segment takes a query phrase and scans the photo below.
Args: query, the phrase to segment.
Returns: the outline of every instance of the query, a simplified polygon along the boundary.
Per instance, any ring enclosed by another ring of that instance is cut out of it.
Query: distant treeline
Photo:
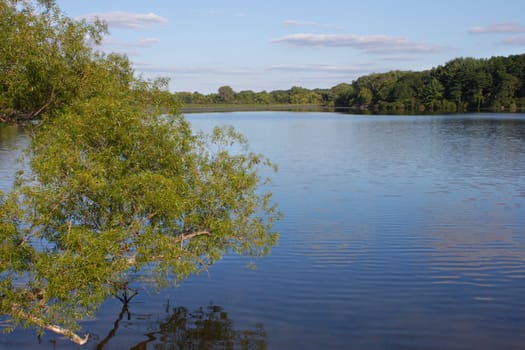
[[[185,106],[236,105],[316,105],[330,107],[341,107],[368,110],[394,112],[460,112],[485,110],[500,111],[515,111],[525,109],[525,54],[502,57],[493,57],[489,59],[458,58],[426,71],[393,71],[385,73],[376,73],[361,77],[351,83],[341,83],[329,89],[308,89],[300,87],[293,87],[288,90],[283,90],[255,92],[250,90],[236,92],[229,86],[221,86],[216,93],[206,95],[196,92],[178,92],[174,94]]]

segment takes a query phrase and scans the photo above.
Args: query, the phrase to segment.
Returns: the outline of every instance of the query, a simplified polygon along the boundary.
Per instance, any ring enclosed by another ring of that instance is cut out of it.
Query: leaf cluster
[[[256,256],[266,255],[278,239],[271,226],[279,214],[271,202],[271,194],[260,193],[259,168],[273,165],[261,155],[249,152],[245,139],[231,128],[216,129],[211,135],[195,134],[186,120],[177,113],[177,101],[167,89],[167,79],[148,81],[135,76],[126,57],[96,53],[85,41],[87,33],[98,42],[105,26],[75,21],[64,16],[51,0],[36,3],[4,0],[0,4],[2,33],[16,53],[0,54],[0,68],[10,77],[0,81],[0,98],[16,113],[41,120],[32,129],[32,138],[28,153],[31,172],[20,177],[14,190],[0,198],[0,313],[11,317],[15,325],[34,326],[59,332],[72,337],[80,319],[94,316],[101,302],[140,278],[161,287],[172,281],[178,283],[190,275],[206,270],[224,255],[231,252]],[[40,95],[23,95],[30,88]]]

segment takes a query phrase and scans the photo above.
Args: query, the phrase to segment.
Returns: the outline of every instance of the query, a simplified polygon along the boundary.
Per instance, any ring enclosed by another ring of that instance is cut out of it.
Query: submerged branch
[[[28,314],[23,311],[16,308],[14,305],[12,309],[13,314],[18,318],[29,322],[43,329],[45,329],[66,337],[73,342],[78,345],[82,345],[86,344],[89,338],[89,334],[87,334],[83,337],[81,337],[70,330],[62,327],[58,325],[48,324],[43,320],[34,316]]]

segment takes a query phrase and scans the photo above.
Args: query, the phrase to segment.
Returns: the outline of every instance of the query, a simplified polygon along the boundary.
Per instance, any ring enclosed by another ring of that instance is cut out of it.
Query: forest
[[[220,87],[216,93],[205,95],[198,92],[178,92],[174,94],[184,106],[233,105],[311,105],[340,108],[348,108],[361,111],[427,113],[438,112],[505,111],[517,111],[525,109],[525,54],[503,57],[492,57],[487,59],[465,58],[457,58],[437,67],[423,71],[393,71],[363,76],[350,83],[341,83],[329,89],[309,89],[295,86],[288,90],[281,90],[256,92],[249,90],[236,92],[228,85]]]

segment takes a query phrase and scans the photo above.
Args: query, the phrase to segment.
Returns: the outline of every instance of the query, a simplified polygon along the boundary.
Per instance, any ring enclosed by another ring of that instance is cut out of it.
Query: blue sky
[[[102,50],[127,54],[133,63],[136,72],[146,77],[165,76],[171,78],[170,87],[171,91],[198,91],[204,93],[216,92],[220,86],[229,85],[236,91],[249,90],[255,91],[285,89],[295,86],[310,88],[328,88],[342,82],[350,82],[363,75],[397,69],[404,70],[423,70],[442,64],[456,57],[470,57],[485,58],[498,55],[520,54],[525,52],[525,21],[523,0],[446,0],[438,1],[416,0],[322,0],[200,0],[190,1],[168,0],[58,0],[59,7],[70,17],[92,19],[95,15],[109,23],[110,34],[103,43]]]

